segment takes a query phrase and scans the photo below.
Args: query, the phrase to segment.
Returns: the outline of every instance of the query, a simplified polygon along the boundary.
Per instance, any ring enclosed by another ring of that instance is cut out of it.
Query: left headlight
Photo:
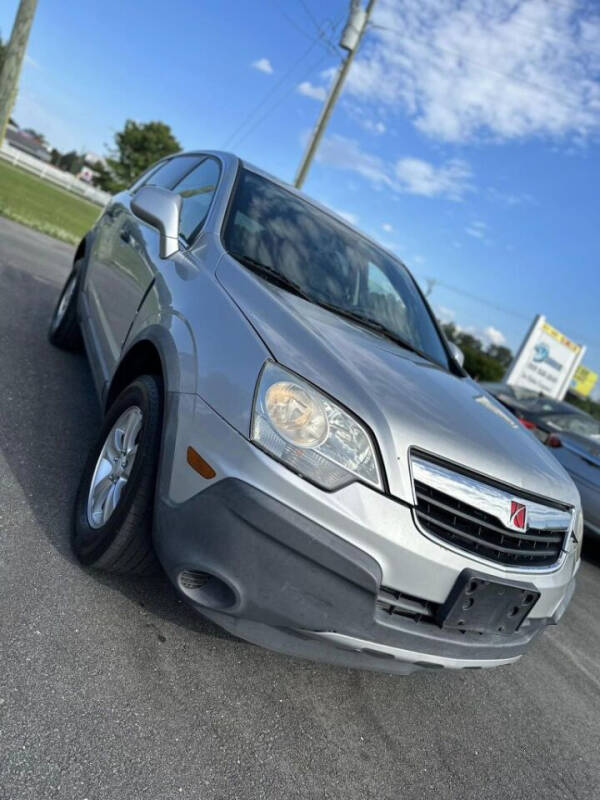
[[[313,482],[328,490],[338,489],[356,479],[383,490],[383,481],[374,443],[365,427],[339,405],[294,374],[271,362],[266,362],[259,378],[252,416],[251,439],[272,456]]]

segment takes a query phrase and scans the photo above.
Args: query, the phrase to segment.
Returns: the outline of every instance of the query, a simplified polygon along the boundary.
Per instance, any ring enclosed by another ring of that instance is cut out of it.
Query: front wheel
[[[84,469],[75,504],[72,543],[76,556],[84,565],[113,572],[144,574],[154,572],[157,564],[152,547],[152,526],[153,502],[159,454],[162,422],[162,383],[157,377],[146,375],[138,378],[123,391],[108,411],[98,440],[92,448]]]
[[[79,282],[79,273],[78,266],[76,262],[60,294],[51,319],[48,334],[49,341],[54,345],[60,348],[70,350],[79,350],[82,345],[82,338],[76,314],[76,310]]]

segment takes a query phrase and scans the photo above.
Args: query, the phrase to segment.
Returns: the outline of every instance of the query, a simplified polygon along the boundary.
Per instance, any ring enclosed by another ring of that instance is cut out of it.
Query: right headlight
[[[325,489],[334,490],[357,479],[383,490],[383,481],[374,443],[365,427],[339,405],[294,374],[271,362],[267,362],[261,373],[257,388],[252,416],[251,439],[271,455],[292,469]]]

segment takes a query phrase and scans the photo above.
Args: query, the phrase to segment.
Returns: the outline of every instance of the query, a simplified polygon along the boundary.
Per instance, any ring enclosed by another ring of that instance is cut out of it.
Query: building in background
[[[19,128],[13,124],[8,124],[6,131],[5,140],[7,144],[49,164],[51,157],[50,152],[46,145],[41,142],[31,132]]]

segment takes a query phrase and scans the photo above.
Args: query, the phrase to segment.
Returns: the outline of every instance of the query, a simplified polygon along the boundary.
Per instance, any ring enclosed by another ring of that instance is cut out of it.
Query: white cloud
[[[363,128],[369,132],[379,135],[381,135],[386,132],[387,129],[385,124],[381,121],[375,121],[369,118],[363,118],[360,122]]]
[[[434,309],[437,319],[444,324],[453,323],[457,332],[469,334],[483,341],[485,346],[493,345],[498,346],[505,345],[507,340],[504,334],[498,329],[491,325],[481,329],[473,325],[462,325],[456,321],[456,314],[455,310],[442,305],[436,305]]]
[[[387,130],[387,125],[380,119],[374,119],[370,109],[365,107],[363,102],[358,103],[350,101],[346,98],[343,103],[344,109],[350,118],[368,132],[377,135],[383,135]],[[324,80],[329,81],[329,70],[321,73]],[[380,108],[375,111],[375,116],[380,116],[386,112]]]
[[[357,226],[359,219],[355,213],[343,210],[332,208],[335,213],[342,218],[352,225]]]
[[[435,311],[436,317],[443,323],[448,323],[454,321],[456,315],[454,310],[444,306],[436,306]]]
[[[274,70],[269,59],[264,57],[252,62],[251,66],[257,70],[267,74],[272,74]]]
[[[487,232],[488,226],[482,221],[477,221],[477,220],[470,223],[465,229],[466,233],[470,236],[480,239],[485,239]]]
[[[391,108],[403,107],[418,128],[430,136],[455,143],[481,138],[518,139],[530,136],[571,137],[579,141],[600,131],[600,15],[594,5],[579,0],[381,0],[375,11],[372,29],[348,77],[348,91],[363,101]]]
[[[391,233],[393,230],[393,226],[389,223],[383,223],[381,226],[382,230],[386,232],[387,233]]]
[[[536,202],[532,195],[522,192],[514,192],[498,190],[494,187],[489,187],[487,191],[488,196],[493,200],[510,207],[526,205],[535,205]]]
[[[324,87],[313,85],[308,81],[304,81],[297,86],[297,91],[301,94],[310,98],[321,101],[325,100],[326,94],[326,90]]]
[[[483,330],[483,334],[485,339],[490,343],[497,346],[504,345],[506,342],[506,338],[502,332],[496,328],[490,325]]]
[[[396,163],[395,172],[397,179],[408,193],[430,197],[440,195],[448,196],[452,199],[459,199],[469,186],[470,169],[464,161],[457,159],[452,159],[440,167],[436,167],[430,163],[416,158],[403,158]]]
[[[25,54],[25,58],[24,58],[26,66],[30,66],[37,70],[41,69],[41,65],[34,58],[27,54]]]
[[[392,185],[391,174],[380,157],[362,151],[357,141],[335,134],[324,139],[317,152],[316,157],[318,161],[332,167],[352,171],[367,179],[376,185]]]
[[[471,173],[469,166],[463,161],[453,159],[439,166],[414,158],[402,158],[391,164],[386,164],[380,156],[363,151],[356,140],[337,135],[333,135],[324,139],[317,153],[317,160],[329,166],[355,172],[368,180],[377,188],[386,187],[400,193],[407,193],[429,197],[444,196],[454,200],[460,200],[463,194],[472,188],[470,183]]]

